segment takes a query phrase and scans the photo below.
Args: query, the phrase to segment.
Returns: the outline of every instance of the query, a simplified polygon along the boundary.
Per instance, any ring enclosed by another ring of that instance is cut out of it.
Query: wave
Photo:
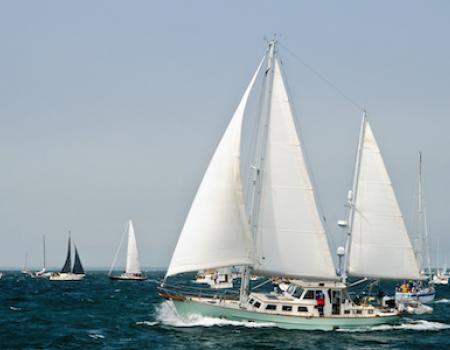
[[[10,306],[10,310],[17,311],[21,311],[22,309],[22,308]]]
[[[398,324],[382,325],[361,328],[349,329],[340,329],[336,331],[341,332],[374,332],[381,331],[404,330],[427,331],[437,331],[446,329],[450,329],[450,324],[442,323],[438,322],[434,322],[423,320],[417,320]]]
[[[186,317],[181,317],[177,312],[174,305],[171,301],[165,301],[156,308],[156,319],[162,324],[173,327],[212,327],[216,326],[220,327],[227,326],[233,326],[253,328],[258,328],[275,327],[276,325],[268,322],[262,323],[243,321],[235,321],[218,318],[197,315],[193,315]]]
[[[89,338],[90,337],[94,339],[104,339],[105,337],[104,335],[93,333],[94,334],[89,334]]]
[[[444,299],[440,299],[433,302],[437,303],[449,303],[450,301],[449,299],[448,299],[442,298]]]
[[[143,325],[151,327],[156,325],[160,323],[157,321],[151,322],[153,321],[139,321],[135,323],[137,324],[135,325]]]

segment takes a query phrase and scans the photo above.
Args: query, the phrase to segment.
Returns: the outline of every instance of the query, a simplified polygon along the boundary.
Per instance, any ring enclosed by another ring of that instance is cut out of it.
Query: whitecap
[[[381,331],[404,330],[427,331],[437,331],[446,329],[450,329],[450,324],[442,323],[438,322],[434,322],[423,320],[414,321],[397,324],[387,324],[368,327],[357,328],[353,329],[339,329],[336,331],[343,332],[372,332]]]
[[[436,300],[435,303],[449,303],[450,301],[449,299],[447,299],[443,298],[443,299]]]
[[[202,316],[200,315],[191,315],[187,317],[181,317],[177,312],[174,305],[171,301],[165,301],[156,308],[156,319],[165,325],[175,327],[193,327],[234,326],[238,326],[252,328],[273,327],[277,326],[273,323],[265,322],[235,321],[218,318]]]
[[[156,321],[155,322],[147,321],[139,321],[135,323],[137,324],[135,325],[143,325],[151,327],[156,325],[160,323]]]
[[[10,306],[10,309],[14,311],[21,311],[22,309],[22,308]]]
[[[91,333],[93,334],[89,334],[89,338],[90,337],[94,339],[104,339],[105,337],[105,336],[101,334]]]

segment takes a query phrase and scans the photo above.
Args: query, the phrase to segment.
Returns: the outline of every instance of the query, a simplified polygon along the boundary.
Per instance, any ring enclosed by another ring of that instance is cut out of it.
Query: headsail
[[[126,268],[125,272],[132,274],[140,274],[141,270],[139,262],[139,258],[136,239],[133,225],[131,220],[129,220],[128,227],[128,242],[127,255]]]
[[[392,184],[373,133],[365,115],[364,114],[359,149],[359,164],[355,173],[355,183],[352,204],[353,217],[350,221],[351,229],[349,254],[347,262],[347,270],[349,275],[381,279],[420,279],[419,269],[411,242],[394,191]]]
[[[75,250],[75,259],[73,268],[72,272],[75,274],[84,274],[85,272],[81,263],[78,252],[76,246],[74,246]]]
[[[70,273],[71,271],[71,238],[69,233],[69,235],[67,253],[66,259],[63,267],[61,271],[61,273]]]
[[[242,120],[249,96],[262,64],[262,60],[244,94],[215,152],[200,185],[185,222],[167,272],[166,277],[183,272],[196,271],[204,269],[225,267],[235,265],[249,265],[254,262],[252,242],[248,224],[245,218],[245,213],[240,172],[240,151]]]
[[[267,137],[263,156],[261,194],[256,237],[257,253],[259,261],[255,268],[256,272],[268,275],[283,275],[304,278],[337,279],[325,230],[320,218],[316,202],[314,190],[307,167],[301,144],[296,129],[292,110],[284,83],[279,62],[275,56],[274,63],[272,92],[270,96]]]

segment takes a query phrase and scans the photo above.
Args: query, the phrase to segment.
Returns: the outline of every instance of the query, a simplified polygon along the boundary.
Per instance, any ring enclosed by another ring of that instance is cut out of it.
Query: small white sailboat
[[[72,268],[71,251],[71,237],[69,232],[68,244],[68,248],[65,263],[63,267],[60,272],[55,272],[51,273],[49,279],[53,281],[79,281],[85,277],[85,273],[76,247],[74,243],[75,256],[75,260]]]
[[[283,79],[275,41],[271,41],[267,51],[244,94],[211,160],[192,204],[160,290],[160,296],[172,300],[180,316],[199,315],[243,321],[270,322],[282,328],[330,330],[341,328],[351,328],[396,322],[401,314],[397,308],[353,302],[349,295],[346,280],[347,276],[356,276],[394,279],[420,277],[411,245],[401,215],[386,215],[376,220],[375,227],[365,225],[365,219],[359,214],[372,199],[377,204],[388,204],[388,210],[398,210],[390,183],[366,187],[371,176],[370,169],[387,178],[382,160],[372,149],[376,143],[365,116],[361,133],[354,190],[355,198],[349,198],[351,209],[345,273],[339,278],[333,263],[325,229],[319,213],[314,190],[295,124],[292,109]],[[242,276],[239,297],[183,293],[178,286],[171,286],[166,278],[185,272],[222,268],[231,266],[247,266]],[[262,77],[263,83],[258,139],[254,162],[249,166],[253,169],[250,202],[244,200],[240,166],[240,151],[242,123],[249,95],[265,61]],[[275,293],[258,293],[250,288],[249,280],[252,273],[261,276],[282,278],[291,284],[290,292]],[[367,213],[375,218],[377,213],[372,210]]]
[[[36,271],[30,272],[30,276],[33,278],[47,278],[51,276],[51,272],[47,272],[46,261],[46,247],[45,234],[43,237],[43,267],[40,271]]]
[[[421,274],[421,280],[409,281],[404,281],[397,289],[395,293],[395,299],[397,303],[403,303],[415,301],[422,302],[430,302],[434,300],[435,296],[435,289],[432,284],[425,281],[431,279],[431,274],[429,248],[429,238],[426,212],[423,197],[423,185],[422,162],[422,155],[419,151],[418,189],[417,222],[417,234],[415,248],[415,253]]]
[[[142,273],[140,265],[136,238],[134,229],[133,224],[129,219],[126,232],[128,238],[127,251],[126,267],[124,272],[119,275],[113,275],[112,273],[123,241],[124,235],[122,238],[118,248],[116,254],[109,272],[109,278],[115,280],[129,280],[142,281],[146,279],[145,275]]]

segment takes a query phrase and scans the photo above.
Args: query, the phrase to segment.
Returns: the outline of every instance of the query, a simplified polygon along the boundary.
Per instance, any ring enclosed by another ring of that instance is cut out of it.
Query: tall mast
[[[43,267],[45,271],[46,268],[46,250],[45,235],[43,235]]]
[[[362,153],[362,146],[365,133],[366,124],[367,118],[366,111],[364,111],[362,120],[357,152],[354,173],[352,189],[349,193],[347,200],[348,200],[347,204],[349,208],[348,217],[348,224],[347,235],[345,244],[345,248],[344,263],[342,274],[342,281],[345,283],[347,279],[348,268],[351,243],[351,238],[353,226],[355,207],[355,201],[359,178],[360,170],[360,165]]]
[[[258,129],[258,141],[256,145],[255,162],[252,167],[254,168],[255,172],[252,189],[250,219],[249,217],[251,232],[253,237],[253,241],[256,242],[258,226],[261,193],[262,177],[262,170],[264,159],[264,153],[267,137],[269,122],[269,117],[271,101],[271,97],[273,86],[274,69],[276,49],[276,39],[270,41],[267,51],[267,65],[265,71],[264,91],[263,98],[261,102],[262,107],[261,112],[260,121]],[[250,267],[245,267],[241,279],[240,298],[241,303],[245,302],[250,291]],[[255,243],[254,250],[254,254],[257,255],[257,248]]]

